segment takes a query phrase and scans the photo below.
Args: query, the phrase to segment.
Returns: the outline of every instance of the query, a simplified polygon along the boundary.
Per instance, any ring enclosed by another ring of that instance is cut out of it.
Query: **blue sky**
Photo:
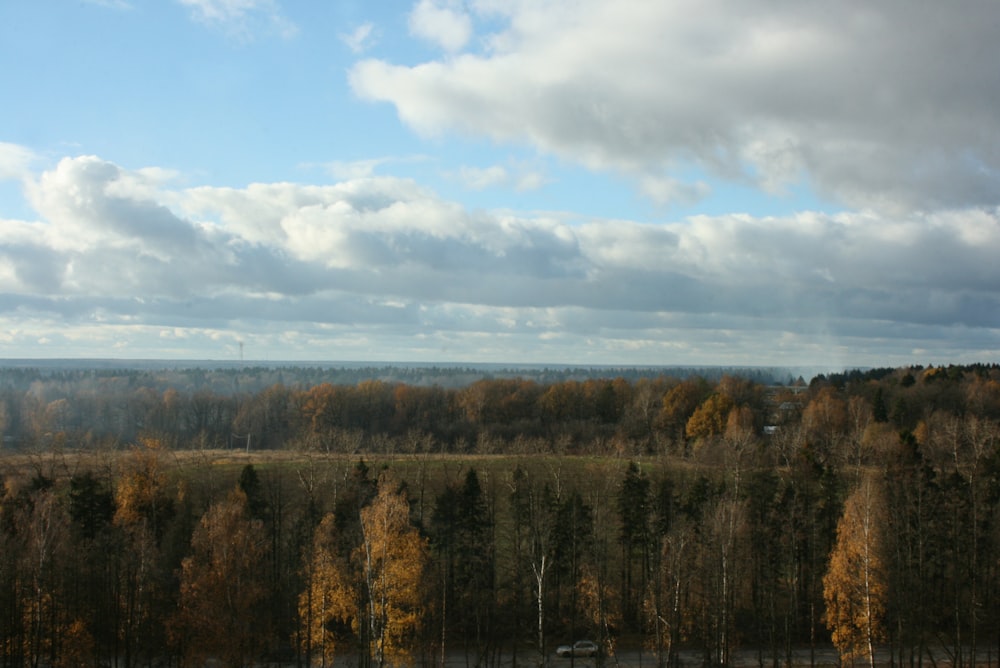
[[[854,366],[995,361],[1000,350],[1000,71],[1000,11],[992,1],[784,3],[767,0],[618,0],[415,0],[371,3],[258,0],[99,0],[47,3],[11,0],[0,7],[0,357],[236,358],[242,341],[247,359],[413,361],[656,365],[695,364]]]

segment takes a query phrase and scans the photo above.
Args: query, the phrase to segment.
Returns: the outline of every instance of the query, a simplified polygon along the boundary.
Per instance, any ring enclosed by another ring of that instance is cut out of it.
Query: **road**
[[[598,668],[598,660],[593,658],[561,658],[551,654],[543,664],[537,654],[529,650],[518,652],[516,667],[509,653],[505,655],[499,663],[489,668]],[[792,650],[791,665],[800,668],[840,668],[837,652],[830,646],[811,651],[807,647]],[[657,668],[657,659],[654,653],[630,649],[625,649],[603,659],[602,668]],[[776,665],[782,668],[786,665],[783,655],[775,663],[769,653],[760,658],[756,649],[746,649],[733,652],[730,663],[732,668],[771,668]],[[444,668],[477,668],[475,656],[459,651],[448,652]],[[683,650],[679,656],[681,668],[704,668],[704,653],[695,650]],[[977,666],[985,666],[988,658],[995,667],[1000,653],[995,646],[992,651],[982,647],[977,653]],[[332,668],[358,668],[357,657],[340,655],[335,660]],[[944,648],[934,652],[934,663],[940,668],[953,665]],[[440,655],[423,663],[418,657],[412,665],[430,668],[441,668]],[[877,652],[876,661],[880,666],[891,666],[888,651],[884,649]],[[866,665],[866,660],[860,659],[856,665],[861,666]],[[966,649],[966,661],[971,655],[971,651]]]

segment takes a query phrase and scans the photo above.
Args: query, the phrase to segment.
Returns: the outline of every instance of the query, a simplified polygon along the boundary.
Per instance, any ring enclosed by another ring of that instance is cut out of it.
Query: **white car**
[[[596,643],[588,640],[576,641],[573,645],[562,645],[557,648],[556,653],[559,657],[567,658],[571,656],[578,657],[595,657],[598,653],[599,649]]]

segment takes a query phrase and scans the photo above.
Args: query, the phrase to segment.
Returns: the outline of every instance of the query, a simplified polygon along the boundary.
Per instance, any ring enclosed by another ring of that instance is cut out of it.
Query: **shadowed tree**
[[[546,650],[546,609],[547,589],[553,564],[556,520],[556,503],[550,487],[546,484],[540,488],[523,467],[518,466],[512,474],[510,501],[514,518],[516,539],[520,547],[519,554],[527,564],[531,574],[533,586],[536,646],[540,659],[544,661]]]
[[[638,621],[640,604],[645,585],[646,576],[649,570],[650,550],[650,482],[635,462],[630,462],[621,485],[618,498],[618,507],[621,523],[620,543],[622,552],[621,567],[621,584],[623,616],[626,622],[633,625]]]
[[[115,503],[113,493],[99,480],[90,471],[70,478],[70,503],[69,512],[74,524],[78,527],[81,534],[85,539],[93,539],[100,530],[110,524],[115,514]]]
[[[64,595],[61,589],[59,572],[68,558],[69,519],[52,490],[44,489],[33,493],[19,527],[23,540],[20,552],[22,562],[21,571],[25,580],[22,592],[23,599],[24,649],[30,665],[34,667],[53,662],[59,657],[61,639],[68,626],[64,608]]]
[[[434,547],[441,565],[443,579],[442,642],[445,642],[444,629],[453,628],[466,643],[473,642],[477,650],[477,663],[481,660],[489,637],[494,589],[494,563],[491,519],[476,472],[470,468],[461,487],[450,485],[438,496],[431,522]]]
[[[658,666],[668,665],[673,666],[679,665],[678,651],[682,640],[686,640],[695,623],[693,606],[688,605],[691,574],[693,563],[692,554],[695,548],[696,534],[694,525],[685,518],[674,523],[661,538],[660,554],[657,559],[657,569],[652,578],[643,604],[648,626],[652,634],[650,645],[656,654]]]
[[[247,501],[247,512],[250,517],[254,519],[261,520],[265,519],[265,514],[268,508],[268,505],[260,479],[255,468],[252,464],[246,464],[242,470],[238,483],[238,487],[245,494]]]
[[[188,659],[200,661],[213,657],[234,668],[246,665],[267,648],[270,640],[265,607],[266,594],[262,572],[266,563],[267,540],[261,522],[248,516],[246,495],[237,488],[224,500],[210,507],[201,520],[192,537],[191,555],[182,562],[180,577],[180,594],[177,613],[172,623],[173,638]]]

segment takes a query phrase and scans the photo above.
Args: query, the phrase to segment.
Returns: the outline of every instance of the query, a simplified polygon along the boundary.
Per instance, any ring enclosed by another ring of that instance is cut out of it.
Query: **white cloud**
[[[340,180],[346,180],[364,178],[373,176],[376,169],[390,160],[389,158],[375,158],[355,161],[335,161],[328,163],[327,167],[334,178]]]
[[[462,3],[451,0],[419,0],[409,15],[409,29],[412,34],[450,52],[458,51],[467,44],[472,35],[473,28],[471,18],[463,8]]]
[[[508,187],[520,192],[535,190],[545,185],[548,181],[545,173],[529,162],[510,161],[509,165],[493,165],[482,167],[463,165],[456,171],[447,173],[446,177],[453,178],[461,182],[468,188],[474,190],[483,190],[491,188]]]
[[[183,5],[189,7],[195,20],[210,26],[219,28],[240,39],[250,39],[262,32],[275,33],[288,39],[297,33],[297,26],[285,16],[276,0],[177,0]]]
[[[476,190],[480,190],[507,184],[510,177],[506,168],[499,165],[494,165],[489,167],[483,168],[464,166],[460,169],[457,175],[459,179],[465,183],[467,187]]]
[[[374,176],[377,170],[384,165],[426,162],[429,157],[422,155],[403,155],[399,156],[387,156],[350,161],[333,161],[323,165],[336,180],[351,180],[367,178]]]
[[[693,183],[681,181],[675,178],[647,175],[640,177],[639,186],[639,192],[658,204],[664,205],[671,204],[691,204],[704,199],[710,195],[711,189],[707,183],[700,181]]]
[[[544,173],[540,171],[526,170],[515,174],[514,185],[515,190],[523,192],[536,190],[548,183],[548,179]]]
[[[36,157],[32,151],[20,145],[4,142],[0,142],[0,181],[7,180],[22,180],[30,175],[30,165],[35,161]]]
[[[365,59],[354,66],[349,79],[358,96],[394,104],[402,120],[421,133],[461,132],[513,143],[529,142],[542,151],[597,169],[620,171],[635,178],[673,176],[690,167],[777,192],[804,178],[821,193],[849,205],[895,212],[997,204],[1000,187],[1000,93],[995,64],[1000,58],[1000,42],[995,37],[997,11],[991,3],[943,4],[894,0],[875,4],[854,0],[837,4],[703,1],[590,0],[542,3],[520,0],[507,3],[473,2],[473,10],[505,22],[495,33],[475,36],[489,47],[483,54],[464,53],[417,65]],[[444,29],[425,31],[456,52],[473,38],[460,27],[449,42]],[[418,5],[413,16],[442,9],[426,0]]]
[[[372,47],[375,41],[374,25],[370,22],[365,22],[355,28],[352,32],[340,35],[340,39],[353,53],[361,53]]]
[[[131,3],[127,0],[84,0],[88,3],[113,9],[131,9],[132,7]]]

